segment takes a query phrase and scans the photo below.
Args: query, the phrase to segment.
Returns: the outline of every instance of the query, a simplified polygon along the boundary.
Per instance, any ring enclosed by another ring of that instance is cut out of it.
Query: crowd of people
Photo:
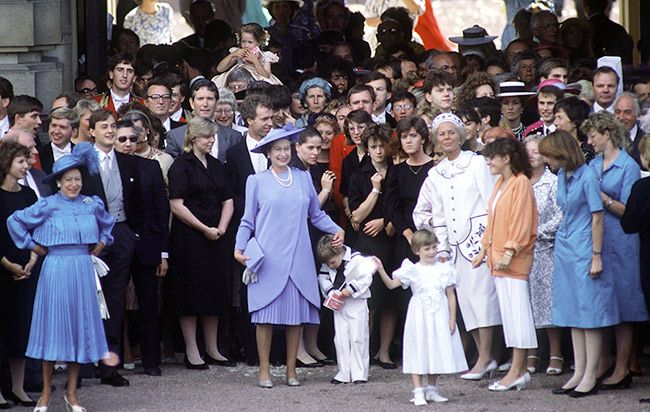
[[[641,369],[637,356],[649,342],[640,325],[650,320],[650,203],[645,172],[650,164],[649,75],[632,66],[632,38],[605,15],[607,0],[583,0],[587,19],[560,20],[551,10],[533,7],[520,9],[514,21],[518,37],[498,50],[488,32],[476,24],[451,39],[460,51],[428,50],[412,39],[414,21],[405,7],[388,7],[378,19],[375,52],[362,38],[364,18],[337,0],[268,0],[271,26],[244,21],[236,28],[217,18],[209,0],[194,0],[188,10],[195,33],[171,45],[170,32],[158,33],[171,12],[167,5],[145,0],[112,33],[106,77],[97,80],[80,74],[71,92],[62,94],[47,108],[0,76],[0,215],[7,223],[0,226],[0,354],[11,379],[3,383],[0,410],[19,404],[47,412],[54,370],[68,369],[64,399],[69,411],[84,412],[76,392],[83,379],[96,378],[113,387],[129,386],[122,368],[161,377],[163,364],[179,363],[192,370],[234,366],[238,361],[259,367],[257,386],[273,388],[271,365],[286,364],[286,385],[301,386],[297,368],[338,364],[332,384],[368,382],[370,363],[412,375],[414,405],[447,401],[436,385],[439,374],[457,374],[474,382],[506,371],[488,390],[524,389],[534,373],[571,376],[552,393],[578,398],[606,389],[628,388]]]

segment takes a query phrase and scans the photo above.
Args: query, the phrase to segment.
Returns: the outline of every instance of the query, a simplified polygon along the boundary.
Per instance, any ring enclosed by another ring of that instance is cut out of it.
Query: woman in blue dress
[[[573,377],[561,387],[552,391],[556,394],[568,394],[572,397],[583,397],[596,393],[598,389],[596,373],[603,340],[603,328],[620,323],[611,274],[602,272],[603,207],[598,179],[592,169],[587,166],[577,141],[566,131],[556,131],[540,141],[538,149],[552,169],[558,170],[557,202],[564,215],[556,234],[554,257],[554,267],[552,323],[559,327],[570,327],[574,352],[575,368]]]
[[[607,112],[592,113],[582,126],[582,130],[587,136],[589,144],[593,146],[598,156],[591,161],[590,165],[600,182],[600,195],[605,208],[603,247],[602,252],[603,272],[612,278],[621,323],[615,326],[616,346],[616,360],[614,372],[603,380],[602,389],[629,388],[632,378],[629,367],[633,344],[633,322],[642,322],[648,320],[648,314],[641,288],[639,255],[640,251],[640,240],[638,234],[628,234],[624,233],[620,220],[624,212],[633,185],[640,177],[640,168],[634,159],[622,148],[627,141],[626,133],[623,127],[613,115]],[[609,340],[605,338],[605,345],[603,351],[605,358],[609,361]],[[601,360],[600,370],[605,371],[610,363]]]
[[[69,411],[83,412],[76,395],[76,385],[80,363],[94,363],[109,356],[97,295],[96,282],[91,254],[96,256],[113,241],[111,234],[114,220],[98,197],[88,197],[80,195],[82,184],[80,168],[87,168],[92,174],[97,172],[97,156],[91,143],[78,143],[71,154],[62,157],[54,164],[52,174],[46,178],[48,182],[56,181],[60,192],[42,199],[28,208],[17,211],[8,218],[7,223],[10,235],[18,248],[31,250],[45,257],[38,281],[26,357],[43,360],[43,391],[35,411],[46,412],[52,395],[52,374],[55,361],[67,362],[68,383],[64,398]]]
[[[296,373],[296,360],[302,324],[319,324],[320,298],[308,227],[308,219],[315,228],[324,232],[334,234],[335,245],[343,245],[344,232],[322,209],[309,173],[289,166],[291,159],[291,140],[295,139],[303,129],[273,129],[251,151],[259,153],[265,153],[271,162],[271,169],[249,176],[246,186],[245,210],[237,233],[234,256],[243,266],[250,257],[244,255],[248,241],[254,237],[265,257],[256,273],[258,281],[248,283],[248,303],[252,323],[256,323],[256,335],[259,359],[259,387],[272,388],[269,359],[273,325],[286,325],[287,365],[287,385],[300,386]]]

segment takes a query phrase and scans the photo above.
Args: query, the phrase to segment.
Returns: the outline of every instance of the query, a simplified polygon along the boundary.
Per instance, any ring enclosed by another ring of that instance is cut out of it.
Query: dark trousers
[[[123,328],[125,305],[125,293],[130,277],[130,268],[136,241],[135,234],[126,223],[117,223],[114,227],[112,232],[114,242],[101,257],[109,267],[109,273],[100,280],[108,309],[110,318],[104,321],[104,325],[109,351],[116,353],[121,357],[123,353]],[[108,378],[117,373],[116,368],[100,363],[100,378]]]
[[[138,302],[138,333],[141,352],[142,363],[144,368],[151,368],[160,366],[161,362],[160,339],[160,321],[159,312],[158,279],[155,275],[157,266],[143,265],[136,254],[133,259],[131,266],[131,271],[132,275]]]

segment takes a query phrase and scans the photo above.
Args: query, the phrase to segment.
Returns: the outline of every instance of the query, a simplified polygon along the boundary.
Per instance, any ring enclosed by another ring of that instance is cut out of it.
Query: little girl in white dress
[[[452,374],[467,370],[468,368],[456,323],[456,300],[454,292],[456,281],[456,270],[450,262],[438,262],[437,257],[437,238],[433,233],[425,229],[420,229],[413,234],[411,245],[414,252],[421,259],[416,265],[407,259],[403,261],[402,266],[392,273],[393,278],[389,277],[378,259],[376,261],[379,273],[386,286],[391,289],[401,286],[406,289],[410,287],[413,295],[409,303],[404,330],[403,353],[403,373],[411,373],[414,386],[412,402],[417,406],[426,405],[427,401],[446,402],[447,398],[441,396],[436,386],[438,374]]]
[[[260,47],[267,37],[265,30],[258,23],[249,23],[241,26],[239,34],[240,48],[233,47],[228,51],[231,53],[221,60],[217,66],[217,70],[222,73],[212,78],[212,81],[219,87],[226,87],[226,80],[230,72],[236,68],[242,67],[248,71],[255,80],[262,80],[274,84],[283,84],[271,71],[271,63],[275,63],[279,61],[278,56],[271,52],[263,52]]]

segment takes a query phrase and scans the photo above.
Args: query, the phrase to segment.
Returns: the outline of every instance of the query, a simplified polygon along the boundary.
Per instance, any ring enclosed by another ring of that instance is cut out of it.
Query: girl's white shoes
[[[413,393],[414,397],[409,401],[411,402],[416,406],[423,406],[427,405],[427,402],[425,396],[425,389],[421,387],[413,389]]]
[[[425,399],[428,401],[433,401],[438,403],[447,402],[449,398],[446,398],[441,395],[440,395],[439,391],[437,387],[433,385],[430,385],[426,387],[425,392]]]
[[[430,385],[425,388],[420,387],[413,390],[414,397],[410,401],[416,406],[422,406],[427,405],[427,401],[431,401],[439,403],[448,401],[448,399],[440,395],[437,386]]]

